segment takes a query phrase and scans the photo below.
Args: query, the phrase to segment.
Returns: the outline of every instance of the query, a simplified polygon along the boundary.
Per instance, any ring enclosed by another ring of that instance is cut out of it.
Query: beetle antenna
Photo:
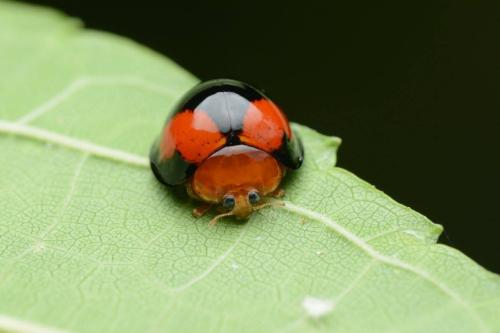
[[[209,222],[209,226],[214,226],[220,218],[226,217],[227,216],[231,216],[235,214],[231,211],[229,212],[220,214],[216,216]]]

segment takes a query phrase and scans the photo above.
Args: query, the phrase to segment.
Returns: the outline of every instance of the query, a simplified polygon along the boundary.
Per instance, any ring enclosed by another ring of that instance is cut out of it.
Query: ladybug
[[[151,169],[158,180],[165,185],[174,186],[185,184],[189,196],[205,203],[192,211],[195,216],[202,216],[214,205],[220,205],[222,212],[211,221],[213,225],[220,217],[233,215],[239,218],[246,218],[254,211],[270,204],[263,201],[265,197],[279,197],[284,193],[279,186],[287,169],[297,169],[302,165],[304,153],[301,140],[291,129],[287,119],[279,107],[261,92],[245,83],[227,79],[216,79],[199,84],[182,97],[167,120],[158,139],[154,142],[150,152]]]

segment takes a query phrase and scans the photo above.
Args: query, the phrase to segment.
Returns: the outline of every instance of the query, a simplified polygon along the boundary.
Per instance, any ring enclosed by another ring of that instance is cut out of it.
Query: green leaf
[[[294,125],[303,138],[307,154],[303,169],[288,176],[285,186],[287,193],[285,206],[259,211],[245,224],[227,218],[211,229],[207,225],[210,216],[196,220],[190,215],[194,203],[160,185],[151,174],[145,157],[173,102],[198,80],[165,58],[123,38],[80,28],[79,22],[46,9],[0,1],[0,187],[0,331],[41,332],[297,332],[500,332],[500,278],[477,265],[458,251],[435,243],[442,228],[397,202],[345,170],[334,167],[339,139],[326,137],[306,127]]]

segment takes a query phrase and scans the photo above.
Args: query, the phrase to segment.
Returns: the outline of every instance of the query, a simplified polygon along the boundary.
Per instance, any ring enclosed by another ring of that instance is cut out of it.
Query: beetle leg
[[[279,188],[274,191],[270,193],[271,196],[275,198],[280,198],[284,196],[285,195],[285,191],[281,188]]]
[[[193,216],[198,218],[202,216],[208,212],[212,207],[212,204],[208,203],[204,203],[194,209],[193,210],[192,212]]]
[[[259,205],[253,207],[253,209],[254,211],[259,210],[263,208],[270,207],[280,207],[284,206],[284,203],[282,201],[278,200],[272,200],[272,199],[270,200],[265,202]]]

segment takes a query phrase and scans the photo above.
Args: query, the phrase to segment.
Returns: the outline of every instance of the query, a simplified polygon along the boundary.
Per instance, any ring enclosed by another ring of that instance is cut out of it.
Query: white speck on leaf
[[[315,318],[319,318],[329,313],[333,310],[335,305],[332,300],[315,298],[316,297],[306,296],[303,301],[302,305],[305,310],[310,317]]]
[[[45,251],[46,247],[45,248],[45,243],[41,241],[37,241],[33,246],[33,252],[36,253],[41,253]]]

